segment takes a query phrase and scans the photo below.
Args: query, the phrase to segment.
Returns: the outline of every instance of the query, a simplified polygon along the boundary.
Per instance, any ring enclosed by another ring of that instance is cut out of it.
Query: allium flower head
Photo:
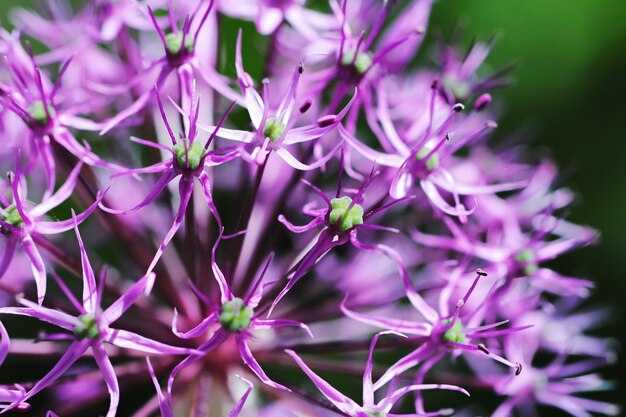
[[[593,281],[561,274],[552,260],[597,241],[598,232],[565,219],[575,195],[567,188],[556,186],[560,170],[544,157],[530,161],[524,144],[494,146],[491,138],[497,127],[498,89],[507,83],[508,68],[487,73],[482,67],[494,43],[475,42],[464,55],[463,45],[439,43],[438,63],[427,67],[415,58],[425,42],[432,1],[331,0],[327,2],[296,0],[94,0],[81,3],[59,0],[31,10],[20,8],[9,13],[14,31],[0,30],[0,165],[9,171],[0,188],[0,413],[24,412],[45,417],[128,416],[342,416],[367,417],[477,415],[537,415],[553,407],[577,417],[619,414],[619,408],[591,393],[612,386],[601,379],[601,367],[616,362],[614,341],[593,334],[609,309],[586,307]]]

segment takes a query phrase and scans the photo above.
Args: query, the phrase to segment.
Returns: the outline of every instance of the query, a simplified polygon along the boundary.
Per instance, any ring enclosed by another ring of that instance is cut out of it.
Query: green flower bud
[[[276,142],[283,134],[285,129],[285,125],[279,122],[274,118],[268,118],[266,121],[265,126],[263,130],[263,134],[264,138],[268,138],[272,142]]]
[[[519,251],[516,255],[514,259],[519,265],[523,267],[523,271],[525,275],[532,275],[537,271],[538,267],[534,253],[528,249],[524,249]]]
[[[74,334],[80,339],[86,338],[95,340],[99,338],[100,334],[95,317],[91,314],[87,314],[79,316],[79,324],[77,324],[74,330]]]
[[[469,85],[453,76],[449,75],[444,77],[443,84],[446,88],[450,90],[456,99],[461,100],[466,100],[470,95],[471,91]]]
[[[37,100],[28,108],[28,112],[30,116],[34,119],[37,124],[42,125],[46,125],[48,122],[48,116],[44,107],[43,101]],[[51,117],[55,117],[55,111],[50,102],[47,102],[47,110]]]
[[[223,304],[219,318],[220,323],[222,327],[231,332],[234,332],[245,329],[249,327],[254,314],[253,310],[245,305],[241,298],[234,298],[234,299]]]
[[[183,35],[181,31],[176,33],[171,33],[167,34],[165,38],[167,51],[172,55],[177,55],[181,53],[182,46],[183,42]],[[185,48],[186,52],[191,53],[193,50],[194,39],[192,35],[188,34],[185,37]]]
[[[457,319],[452,327],[446,331],[443,335],[443,340],[448,341],[446,342],[466,343],[465,328],[459,319]],[[451,322],[449,319],[442,322],[443,325],[447,325]]]
[[[348,208],[352,202],[351,198],[347,196],[339,198],[335,198],[331,200],[331,210],[329,216],[330,223],[337,223],[341,218],[341,220],[337,226],[340,231],[347,231],[358,225],[363,224],[363,218],[364,210],[360,205],[354,204],[348,211]]]
[[[432,170],[439,167],[440,163],[439,155],[437,153],[433,153],[428,159],[425,163],[426,170]],[[415,157],[416,161],[421,161],[429,155],[432,151],[432,148],[424,147],[418,151]]]
[[[346,67],[353,65],[357,73],[362,75],[370,68],[373,62],[372,58],[370,54],[366,52],[358,52],[355,59],[355,51],[351,50],[345,50],[341,60],[341,64]]]
[[[2,217],[3,221],[13,226],[18,227],[23,227],[24,223],[23,219],[20,214],[15,205],[12,205],[5,209],[7,215]]]
[[[176,158],[179,168],[187,168],[194,170],[198,168],[204,155],[205,155],[206,151],[201,143],[197,141],[190,145],[189,139],[182,139],[177,144],[172,147],[172,149],[176,155]]]

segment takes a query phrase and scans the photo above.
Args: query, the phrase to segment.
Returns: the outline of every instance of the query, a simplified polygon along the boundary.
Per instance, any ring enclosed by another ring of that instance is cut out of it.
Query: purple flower
[[[74,226],[80,249],[83,274],[83,287],[82,302],[79,302],[61,280],[57,281],[73,306],[80,313],[76,316],[36,304],[22,298],[18,300],[24,307],[0,307],[0,314],[20,315],[34,318],[51,324],[69,332],[57,335],[56,339],[72,341],[63,355],[51,370],[20,398],[15,400],[5,411],[19,406],[33,396],[53,383],[62,375],[90,348],[107,386],[111,399],[107,417],[115,417],[119,401],[119,387],[113,366],[103,345],[107,343],[123,349],[131,349],[150,354],[165,354],[172,355],[189,353],[190,349],[170,346],[129,331],[110,327],[116,321],[134,304],[138,297],[142,295],[150,278],[146,276],[137,281],[126,293],[115,301],[105,310],[100,309],[105,274],[101,275],[99,286],[96,282],[95,276],[84,247],[82,239],[78,231],[78,223],[75,215],[73,216]]]
[[[0,230],[7,239],[4,253],[0,262],[0,279],[7,272],[14,254],[15,248],[19,245],[29,258],[37,287],[38,303],[42,304],[46,291],[46,269],[45,264],[36,243],[41,239],[40,235],[58,234],[69,230],[86,219],[96,208],[105,195],[99,193],[94,203],[73,219],[61,221],[49,221],[44,218],[50,211],[68,199],[74,190],[83,162],[79,162],[69,175],[66,181],[56,192],[34,207],[29,207],[26,198],[26,185],[20,170],[19,153],[16,159],[15,173],[10,173],[9,182],[12,189],[12,203],[0,195]]]
[[[220,289],[220,305],[200,323],[192,329],[185,332],[178,331],[176,324],[176,314],[172,327],[175,334],[183,339],[196,338],[210,330],[212,333],[209,339],[198,347],[196,351],[175,367],[168,381],[168,395],[171,395],[174,379],[180,370],[201,359],[212,351],[228,341],[233,336],[236,348],[243,361],[260,380],[269,386],[281,390],[290,391],[290,389],[271,380],[265,373],[253,355],[248,344],[254,330],[270,330],[285,327],[295,327],[304,329],[312,338],[313,336],[308,327],[304,324],[294,320],[276,319],[264,319],[260,317],[262,313],[254,312],[262,300],[264,287],[268,284],[262,282],[273,257],[269,256],[261,273],[247,294],[244,298],[235,297],[231,291],[225,276],[215,261],[217,243],[212,252],[212,270]]]
[[[303,71],[303,66],[301,62],[294,72],[290,84],[277,109],[270,109],[269,86],[269,81],[263,80],[263,98],[254,90],[252,80],[249,74],[244,71],[241,53],[241,30],[237,40],[236,69],[250,118],[255,129],[255,132],[241,131],[215,127],[199,127],[222,138],[240,142],[246,144],[247,152],[241,152],[242,159],[262,166],[271,151],[275,152],[290,166],[299,170],[314,170],[326,164],[335,154],[341,145],[337,144],[330,152],[313,163],[308,165],[299,161],[287,150],[286,146],[315,141],[334,129],[348,112],[357,96],[356,92],[350,101],[337,115],[331,114],[320,117],[315,123],[295,128],[300,115],[306,112],[310,107],[310,102],[305,102],[295,111],[297,86]]]
[[[610,389],[608,384],[592,371],[606,363],[601,360],[595,359],[588,360],[566,361],[566,355],[559,355],[546,366],[540,367],[534,364],[539,345],[534,337],[529,338],[526,334],[523,340],[515,336],[508,339],[506,343],[506,351],[519,357],[524,368],[524,374],[518,378],[511,378],[507,376],[498,376],[484,375],[484,379],[493,384],[495,390],[498,394],[508,397],[493,413],[493,417],[502,417],[510,415],[516,407],[521,412],[536,412],[536,405],[542,405],[560,409],[573,416],[589,416],[593,413],[615,416],[620,414],[620,408],[613,404],[581,397],[577,394],[587,392]]]
[[[217,150],[208,150],[209,146],[235,104],[233,103],[227,110],[213,133],[206,141],[204,145],[197,140],[197,122],[199,111],[199,103],[192,99],[188,127],[185,136],[177,140],[166,118],[163,107],[157,92],[157,99],[160,111],[172,143],[171,147],[137,138],[130,138],[135,142],[150,147],[166,151],[172,155],[171,159],[143,168],[129,169],[117,175],[130,175],[148,173],[161,173],[160,177],[151,191],[140,203],[129,209],[123,210],[115,210],[102,206],[104,210],[113,213],[129,214],[149,205],[156,200],[159,195],[171,181],[180,176],[179,187],[180,203],[172,225],[165,236],[146,273],[149,276],[172,238],[181,225],[193,191],[193,179],[197,178],[203,190],[203,195],[212,214],[221,229],[221,221],[212,197],[211,182],[205,168],[225,163],[239,156],[239,150],[234,147]],[[147,293],[151,291],[153,284],[150,280],[146,288]]]
[[[459,44],[439,44],[439,63],[425,68],[415,56],[424,39],[433,1],[331,0],[327,2],[296,0],[93,0],[77,9],[71,0],[58,0],[36,11],[16,10],[9,14],[17,32],[0,31],[0,124],[0,167],[12,171],[0,186],[0,308],[0,412],[24,411],[43,416],[99,414],[172,417],[176,414],[285,416],[342,415],[357,417],[411,416],[432,417],[452,415],[452,396],[440,395],[441,403],[428,412],[425,390],[482,391],[500,399],[483,407],[497,416],[536,415],[536,408],[557,408],[576,417],[618,414],[617,406],[585,396],[586,392],[609,388],[598,368],[616,362],[613,340],[593,333],[609,316],[606,309],[581,308],[594,288],[590,280],[561,274],[551,262],[572,250],[596,242],[597,232],[564,219],[575,194],[555,185],[560,171],[549,161],[528,162],[533,150],[506,141],[495,147],[487,138],[496,126],[496,88],[506,85],[508,68],[489,73],[483,65],[492,43],[475,42],[465,55]],[[350,398],[343,377],[362,375],[362,401]],[[114,270],[96,277],[86,252],[98,254]],[[58,220],[70,202],[86,210],[68,220]],[[91,145],[80,139],[97,130],[106,140]],[[73,277],[82,280],[82,297],[75,297]],[[14,328],[29,318],[37,318],[37,327]],[[398,411],[410,393],[412,410]],[[242,49],[244,31],[254,55]],[[74,227],[79,249],[65,232]],[[258,33],[250,30],[238,18],[255,23]],[[374,358],[376,344],[389,355]],[[298,227],[300,213],[310,220]],[[320,393],[304,389],[312,382]]]
[[[160,24],[152,9],[148,6],[149,15],[162,44],[164,51],[164,56],[150,64],[146,69],[142,71],[139,77],[142,78],[154,70],[158,70],[155,90],[147,90],[135,101],[125,109],[106,121],[100,134],[105,134],[124,120],[137,113],[147,105],[154,92],[160,91],[170,74],[176,70],[185,87],[182,92],[188,98],[193,97],[192,82],[196,77],[200,78],[217,91],[230,99],[238,101],[240,97],[230,90],[223,78],[211,66],[201,62],[196,53],[198,47],[199,35],[213,7],[214,0],[206,2],[200,2],[191,15],[187,15],[182,28],[178,28],[172,7],[168,7],[167,14],[170,33],[165,33]]]
[[[311,270],[321,257],[333,248],[350,242],[358,249],[377,252],[390,257],[397,263],[402,274],[405,269],[402,260],[394,249],[381,244],[371,245],[361,242],[357,236],[358,230],[379,230],[396,232],[396,229],[365,222],[370,218],[391,207],[405,201],[410,198],[399,199],[379,206],[375,206],[366,211],[363,207],[364,193],[375,177],[372,172],[352,197],[348,196],[342,196],[341,172],[335,198],[329,199],[324,192],[311,183],[304,181],[326,204],[326,208],[313,209],[308,206],[302,211],[315,218],[304,226],[296,226],[291,223],[281,214],[277,219],[293,233],[302,233],[320,226],[324,227],[315,243],[298,263],[290,277],[288,283],[275,300],[270,310],[270,314],[278,303],[287,293],[307,272]]]
[[[7,60],[7,70],[14,81],[12,85],[0,84],[0,103],[7,109],[19,116],[28,128],[28,136],[22,145],[31,149],[27,172],[40,157],[40,164],[44,167],[46,183],[46,196],[51,195],[56,179],[56,164],[50,142],[55,142],[88,165],[100,166],[119,171],[124,168],[119,165],[105,161],[91,151],[88,145],[82,146],[70,131],[70,127],[85,130],[99,130],[100,126],[90,120],[76,115],[82,110],[82,106],[73,106],[65,109],[59,105],[57,95],[62,91],[61,84],[63,76],[71,62],[70,58],[61,67],[57,80],[53,83],[37,66],[31,50],[28,55],[22,48],[16,35],[7,40],[8,35],[4,34],[4,40],[8,45],[8,55],[12,58]]]
[[[463,298],[458,300],[452,312],[449,311],[449,302],[450,290],[441,292],[440,312],[435,311],[412,287],[408,281],[408,277],[404,276],[408,299],[415,309],[425,318],[427,322],[409,322],[404,320],[375,317],[351,311],[345,306],[347,296],[342,303],[342,310],[347,316],[371,325],[405,333],[416,337],[416,342],[421,343],[418,348],[401,359],[388,369],[374,385],[376,390],[403,372],[424,362],[423,368],[429,368],[441,359],[446,352],[452,349],[456,349],[483,354],[509,367],[514,368],[517,375],[521,372],[521,365],[510,361],[490,351],[483,342],[476,344],[472,341],[506,335],[523,330],[532,326],[525,326],[500,330],[493,330],[507,321],[486,325],[480,325],[481,316],[474,312],[462,315],[465,305],[476,287],[481,276],[487,276],[483,271],[477,270],[474,281],[467,291]],[[419,378],[423,378],[425,370]],[[454,286],[454,281],[449,285]]]
[[[391,384],[390,388],[384,398],[377,403],[374,402],[374,393],[375,389],[372,380],[372,374],[373,364],[372,360],[374,347],[380,336],[386,334],[393,334],[406,337],[400,333],[391,331],[376,333],[371,343],[368,357],[363,378],[363,404],[359,405],[350,398],[342,394],[333,387],[326,381],[313,372],[302,360],[296,353],[290,350],[285,350],[306,374],[320,391],[338,410],[346,415],[355,417],[382,416],[400,416],[396,414],[389,413],[393,407],[404,395],[416,391],[439,389],[457,391],[469,396],[467,391],[457,386],[444,384],[415,384],[396,389],[395,382]]]

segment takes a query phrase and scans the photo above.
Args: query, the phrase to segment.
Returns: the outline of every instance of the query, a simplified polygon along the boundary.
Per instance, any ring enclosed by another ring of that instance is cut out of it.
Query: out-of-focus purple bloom
[[[177,27],[174,12],[171,7],[172,3],[168,3],[167,14],[170,32],[166,33],[161,26],[152,9],[148,7],[150,17],[164,49],[164,56],[150,64],[138,77],[144,77],[150,72],[158,70],[155,90],[147,90],[135,101],[128,107],[110,119],[106,121],[100,133],[104,134],[124,120],[134,115],[147,105],[155,91],[159,91],[171,73],[176,71],[184,87],[181,92],[189,99],[193,95],[192,86],[196,76],[204,81],[213,88],[232,100],[242,100],[239,96],[230,90],[223,78],[212,67],[200,61],[196,54],[200,32],[203,27],[214,4],[214,0],[199,2],[191,15],[187,15],[182,28]]]

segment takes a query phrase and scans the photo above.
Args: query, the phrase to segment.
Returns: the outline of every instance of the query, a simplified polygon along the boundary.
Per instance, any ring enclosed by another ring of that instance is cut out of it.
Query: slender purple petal
[[[290,350],[285,350],[286,353],[291,356],[324,396],[330,400],[339,410],[349,415],[353,415],[359,407],[353,400],[338,391],[327,382],[310,369],[294,351]]]
[[[118,329],[108,329],[107,333],[105,337],[105,341],[119,347],[126,349],[133,349],[148,354],[165,355],[170,354],[174,355],[181,354],[188,354],[192,351],[190,349],[172,346],[153,340],[129,331]]]
[[[102,345],[93,345],[92,349],[96,363],[97,363],[110,395],[110,405],[106,417],[115,417],[116,415],[119,402],[120,393],[118,381],[113,366]]]
[[[271,380],[265,373],[252,354],[249,348],[247,343],[246,336],[238,334],[239,335],[235,335],[237,348],[243,361],[250,369],[261,381],[270,386],[277,389],[289,392],[291,392],[290,389]]]

